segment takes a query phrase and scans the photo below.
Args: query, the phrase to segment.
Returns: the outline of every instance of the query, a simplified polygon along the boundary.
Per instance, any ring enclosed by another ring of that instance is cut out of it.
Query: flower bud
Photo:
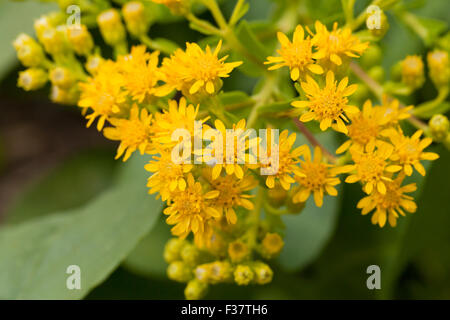
[[[68,40],[72,49],[79,55],[88,55],[92,50],[94,46],[93,39],[86,26],[84,25],[74,25],[67,28],[67,34]]]
[[[64,18],[65,20],[64,14],[60,12],[56,12],[48,14],[42,16],[34,21],[34,28],[37,36],[40,41],[42,41],[42,37],[44,33],[46,30],[55,28],[59,25],[64,23]]]
[[[369,69],[372,67],[380,64],[382,60],[382,52],[381,48],[377,45],[375,44],[371,44],[366,50],[362,56],[361,55],[360,62],[361,66],[365,68],[365,69]]]
[[[68,52],[69,47],[66,35],[66,26],[59,26],[56,28],[46,29],[42,35],[41,41],[44,46],[46,52],[52,55],[62,55]]]
[[[437,114],[432,117],[429,122],[429,127],[434,141],[438,142],[442,142],[447,138],[449,131],[450,126],[449,121],[447,117],[441,114]]]
[[[273,277],[273,272],[270,267],[266,264],[258,261],[258,262],[253,263],[252,268],[255,274],[255,281],[256,283],[261,285],[266,284],[271,282]]]
[[[167,263],[171,263],[176,261],[181,260],[181,252],[182,248],[188,243],[185,240],[177,238],[171,238],[166,244],[164,250],[164,258]]]
[[[235,270],[234,273],[234,280],[237,284],[241,286],[250,284],[254,278],[255,275],[253,271],[249,266],[245,265],[238,265]]]
[[[97,21],[103,38],[106,43],[112,46],[119,44],[124,41],[126,37],[126,33],[119,14],[116,9],[109,9],[104,11],[97,17]]]
[[[430,77],[434,84],[438,87],[445,86],[449,85],[450,74],[449,61],[448,53],[444,51],[438,50],[432,51],[434,52],[429,52],[427,56],[427,60],[429,68]]]
[[[100,56],[96,55],[92,55],[91,57],[90,55],[85,65],[86,68],[91,75],[95,75],[97,72],[98,68],[103,60],[104,59]]]
[[[179,282],[187,282],[192,279],[193,276],[191,268],[185,263],[181,261],[175,261],[168,266],[167,270],[167,274],[170,279]]]
[[[368,75],[377,82],[381,83],[384,82],[385,76],[385,72],[383,67],[381,66],[374,66],[368,71]]]
[[[228,247],[228,254],[232,262],[236,262],[234,263],[240,262],[247,258],[250,254],[248,246],[240,240],[236,240],[236,241],[230,243]]]
[[[261,252],[262,256],[268,259],[272,258],[280,253],[284,245],[284,241],[278,233],[266,233],[266,234],[261,244]]]
[[[194,245],[190,244],[185,244],[181,249],[180,255],[183,261],[187,264],[191,266],[194,266],[198,264],[200,259],[200,252]]]
[[[151,0],[156,3],[163,4],[169,8],[174,15],[183,15],[187,13],[189,9],[189,0]]]
[[[208,288],[208,284],[199,281],[194,279],[194,280],[189,281],[184,291],[185,296],[187,300],[197,300],[201,299],[206,295]]]
[[[30,68],[26,70],[19,73],[18,86],[22,88],[26,91],[36,90],[42,88],[46,84],[48,80],[48,76],[45,70],[38,68]]]
[[[51,89],[50,97],[51,101],[52,101],[59,104],[68,105],[76,105],[78,101],[79,97],[79,92],[77,88],[76,87],[69,89],[64,89],[59,87],[55,85],[53,85]]]
[[[72,73],[69,69],[62,67],[57,67],[50,71],[50,79],[53,85],[57,86],[63,89],[67,89],[71,88],[74,84],[76,80]]]
[[[385,13],[381,12],[377,14],[380,15],[375,19],[368,19],[367,22],[369,29],[370,33],[374,36],[378,38],[381,38],[385,36],[390,27],[388,19]]]
[[[217,261],[212,263],[211,262],[210,271],[210,277],[211,283],[219,283],[228,282],[232,280],[232,277],[233,269],[228,261]]]
[[[130,33],[134,36],[138,37],[146,34],[148,30],[150,25],[149,20],[145,12],[144,5],[140,2],[132,1],[127,3],[123,6],[122,11],[127,28]]]
[[[285,202],[288,195],[288,193],[285,189],[281,187],[281,184],[277,182],[274,188],[270,189],[267,191],[268,199],[269,204],[275,208],[278,208],[282,206]]]
[[[416,89],[422,86],[425,80],[424,71],[424,65],[421,57],[416,55],[408,56],[401,62],[402,69],[401,71],[402,77],[402,82],[409,87],[413,89]]]
[[[16,49],[18,58],[24,66],[29,67],[37,67],[41,65],[45,60],[45,56],[44,52],[42,48],[34,39],[27,35],[22,33],[16,39],[13,43],[14,48]]]
[[[208,283],[210,281],[211,269],[211,264],[204,264],[197,266],[195,270],[195,278],[199,281],[204,283]]]

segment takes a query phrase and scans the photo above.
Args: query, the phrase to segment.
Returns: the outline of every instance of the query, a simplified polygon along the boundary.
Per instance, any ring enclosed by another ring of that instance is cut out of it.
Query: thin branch
[[[327,150],[315,137],[306,127],[299,119],[295,118],[293,120],[295,124],[299,130],[314,147],[320,147],[324,156],[332,163],[335,164],[337,161],[336,157]]]

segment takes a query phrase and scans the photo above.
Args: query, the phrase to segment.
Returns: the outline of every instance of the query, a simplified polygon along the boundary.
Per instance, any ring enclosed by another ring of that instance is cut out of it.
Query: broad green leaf
[[[332,235],[335,227],[340,206],[340,200],[342,196],[342,188],[338,187],[338,197],[325,196],[322,208],[317,208],[311,196],[308,200],[304,209],[299,215],[289,215],[283,216],[283,221],[286,225],[284,242],[285,246],[279,258],[279,262],[282,268],[288,271],[294,271],[299,270],[315,260],[319,255]],[[334,151],[338,145],[332,132],[328,132],[323,134],[318,135],[319,141],[329,150]],[[306,142],[304,137],[298,134],[297,145],[302,144]]]
[[[28,33],[32,33],[34,20],[43,14],[58,7],[54,4],[43,3],[30,1],[27,2],[0,1],[0,30],[3,30],[0,33],[0,80],[6,72],[10,71],[16,60],[15,53],[12,43],[18,34],[23,32]]]
[[[147,194],[144,171],[141,160],[131,159],[117,186],[106,192],[82,208],[37,219],[15,226],[7,226],[0,230],[0,299],[78,299],[83,297],[93,288],[103,281],[121,263],[137,244],[151,229],[160,214],[162,203]],[[69,265],[78,265],[81,269],[81,290],[68,290],[66,286],[67,277],[66,270]]]
[[[15,199],[10,208],[5,214],[7,223],[16,224],[36,217],[46,215],[58,211],[67,210],[84,204],[104,190],[111,186],[113,174],[115,166],[118,162],[114,161],[109,148],[106,152],[91,150],[87,153],[83,153],[67,160],[56,168],[51,170],[45,177],[37,179],[23,192]]]
[[[134,273],[144,276],[154,278],[156,277],[161,278],[166,278],[166,272],[167,264],[164,260],[163,256],[165,244],[171,238],[170,230],[170,226],[167,225],[161,216],[153,229],[152,229],[150,233],[145,236],[125,260],[123,264],[124,267]]]

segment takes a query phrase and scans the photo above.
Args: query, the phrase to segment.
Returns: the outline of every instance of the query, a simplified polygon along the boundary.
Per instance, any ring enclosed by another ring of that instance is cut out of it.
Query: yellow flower
[[[399,164],[402,168],[405,174],[409,176],[413,173],[413,167],[423,176],[426,174],[425,169],[419,160],[435,160],[439,158],[438,154],[431,152],[424,152],[422,151],[432,143],[432,138],[425,138],[421,140],[420,137],[424,132],[420,130],[416,131],[411,137],[404,136],[401,129],[395,130],[396,129],[386,130],[385,135],[388,136],[394,146],[394,151],[389,159]]]
[[[121,89],[123,85],[123,78],[117,70],[115,63],[109,60],[102,63],[98,68],[98,72],[93,78],[89,78],[86,83],[80,83],[81,96],[78,105],[82,108],[90,108],[94,111],[85,117],[88,119],[87,127],[89,127],[98,116],[97,129],[101,132],[106,120],[113,116],[119,115],[122,110],[121,105],[126,99],[126,93]]]
[[[415,183],[409,184],[404,186],[400,186],[405,176],[400,174],[395,180],[386,183],[386,193],[383,194],[377,191],[359,201],[357,207],[362,210],[362,214],[365,215],[374,210],[376,210],[372,216],[371,220],[373,224],[377,224],[383,228],[387,220],[392,227],[396,226],[399,215],[405,216],[404,210],[413,214],[416,211],[417,207],[412,197],[405,194],[406,193],[414,192],[417,188]]]
[[[447,51],[435,50],[428,53],[427,58],[429,69],[430,77],[434,83],[437,87],[448,85],[450,77],[449,58]]]
[[[386,194],[386,182],[392,181],[389,177],[390,173],[397,172],[402,168],[397,165],[389,165],[388,160],[393,151],[393,147],[386,143],[384,143],[379,145],[377,149],[371,149],[367,146],[365,151],[366,152],[354,149],[351,150],[352,158],[355,164],[344,166],[340,169],[340,172],[347,172],[356,171],[347,177],[345,181],[347,183],[354,183],[360,181],[365,184],[363,188],[367,194],[371,194],[375,189],[382,194]]]
[[[118,68],[123,75],[124,83],[124,88],[127,94],[131,95],[134,100],[140,103],[144,102],[150,102],[156,92],[156,86],[159,79],[158,62],[159,53],[158,51],[151,53],[146,52],[146,47],[142,45],[131,48],[131,54],[119,57],[117,62]]]
[[[216,190],[220,192],[219,196],[212,200],[213,205],[219,212],[224,213],[226,219],[229,224],[235,224],[237,221],[237,217],[234,208],[238,206],[242,207],[248,210],[253,210],[254,206],[252,202],[247,199],[252,198],[252,195],[244,194],[257,186],[257,182],[251,175],[245,175],[242,179],[238,179],[233,175],[221,176],[215,179],[212,176],[212,169],[208,168],[205,168],[204,175],[209,182],[213,190]]]
[[[372,107],[372,101],[368,100],[364,103],[362,112],[348,116],[352,123],[348,127],[348,135],[350,139],[343,143],[336,151],[337,154],[343,153],[351,147],[355,147],[364,150],[365,146],[367,145],[369,149],[373,149],[382,128],[389,120],[389,118],[385,116],[385,109],[381,107]]]
[[[307,81],[301,83],[302,90],[304,90],[309,101],[296,101],[291,104],[297,108],[308,108],[309,110],[300,117],[300,121],[305,122],[313,120],[319,120],[322,132],[332,126],[336,130],[346,134],[348,131],[344,121],[349,122],[345,114],[355,114],[360,111],[357,107],[348,105],[348,97],[356,91],[357,85],[355,84],[348,86],[348,78],[346,77],[337,84],[333,71],[328,71],[326,78],[326,85],[322,90],[315,80],[307,75]]]
[[[318,59],[321,64],[323,60],[326,64],[330,61],[335,65],[340,66],[345,58],[359,57],[367,48],[369,44],[368,42],[362,43],[360,41],[356,36],[352,35],[352,32],[350,28],[346,27],[342,29],[338,29],[338,23],[334,22],[332,31],[328,31],[327,27],[320,22],[316,20],[315,27],[316,34],[313,36],[312,41],[313,45],[316,46],[318,51],[314,53],[313,58]]]
[[[232,130],[236,137],[232,140],[233,146],[233,158],[227,156],[227,129],[221,120],[215,120],[215,127],[219,132],[222,138],[222,141],[214,139],[206,148],[201,151],[203,155],[203,162],[215,164],[212,170],[212,180],[217,179],[224,168],[227,175],[235,175],[238,179],[242,179],[244,175],[243,163],[252,168],[251,164],[256,163],[256,159],[253,155],[248,153],[247,151],[251,146],[255,146],[258,140],[257,138],[249,139],[246,133],[246,123],[245,119],[241,119],[237,124],[233,124]],[[221,154],[216,154],[216,149],[221,150]],[[243,145],[243,151],[237,148]],[[219,163],[213,163],[217,159]]]
[[[418,88],[422,86],[425,80],[424,71],[424,65],[421,57],[417,55],[407,56],[401,63],[402,70],[402,82],[413,89]]]
[[[168,207],[164,210],[164,214],[168,215],[166,222],[170,225],[175,225],[171,230],[173,234],[181,238],[185,238],[191,231],[198,239],[197,243],[204,244],[204,239],[209,238],[212,232],[212,228],[208,223],[213,219],[217,219],[221,217],[221,213],[211,206],[211,200],[219,196],[219,191],[215,190],[204,193],[201,183],[195,181],[193,176],[190,173],[187,178],[187,186],[185,190],[176,192],[173,196]]]
[[[188,173],[193,169],[193,164],[175,164],[172,160],[170,152],[164,152],[159,156],[154,156],[152,160],[145,166],[146,170],[153,173],[148,179],[147,185],[150,189],[148,194],[153,194],[158,192],[164,202],[165,201],[170,200],[173,195],[178,191],[185,191],[187,187],[187,183],[184,175]]]
[[[303,78],[309,72],[316,74],[322,74],[323,70],[321,66],[314,64],[311,40],[310,37],[304,38],[304,30],[302,26],[298,25],[295,30],[292,43],[286,35],[280,32],[277,35],[278,39],[281,44],[281,49],[277,50],[280,57],[268,57],[265,64],[276,64],[268,68],[270,70],[275,70],[285,66],[290,67],[290,75],[292,80],[296,81],[301,77]]]
[[[116,159],[120,158],[123,154],[123,161],[127,161],[134,151],[139,150],[141,154],[145,153],[151,142],[152,129],[151,128],[152,115],[144,108],[140,110],[136,104],[131,108],[129,119],[112,118],[108,120],[114,127],[105,128],[103,132],[106,138],[112,140],[121,141],[121,142],[117,151]]]
[[[242,261],[249,256],[250,252],[250,251],[247,245],[241,241],[240,240],[236,240],[236,241],[231,242],[228,247],[228,254],[232,262],[237,263]]]
[[[280,253],[284,245],[284,241],[278,233],[266,233],[261,243],[262,247],[262,255],[269,259]]]
[[[241,62],[224,63],[228,56],[217,58],[222,45],[222,41],[220,41],[213,53],[208,45],[204,51],[195,43],[186,43],[186,52],[178,48],[171,57],[163,60],[161,71],[166,84],[159,88],[159,96],[165,96],[175,89],[182,91],[186,95],[192,95],[200,92],[204,94],[210,95],[218,92],[222,85],[221,78],[229,77],[232,70],[242,64]]]
[[[172,141],[172,133],[178,129],[184,129],[188,131],[192,137],[202,133],[200,132],[195,132],[195,127],[194,123],[198,114],[199,106],[195,107],[191,104],[188,105],[186,100],[183,96],[178,102],[175,100],[169,100],[168,105],[169,109],[162,112],[164,113],[156,113],[155,116],[154,126],[155,136],[154,141],[161,144],[163,148],[167,149],[171,148],[177,144],[177,141]],[[201,120],[199,120],[202,124],[207,121],[209,117],[208,117]]]
[[[298,192],[293,197],[293,202],[295,203],[306,202],[310,195],[313,194],[315,203],[320,208],[323,204],[323,198],[324,194],[328,194],[332,196],[337,196],[338,192],[335,186],[339,184],[340,180],[336,176],[339,172],[339,168],[333,166],[323,162],[321,147],[316,147],[314,151],[315,155],[312,161],[310,149],[306,149],[304,156],[305,160],[300,162],[300,170],[304,176],[300,177],[295,177],[295,179],[299,184],[300,187]]]
[[[401,120],[407,119],[408,118],[412,115],[408,112],[413,109],[413,106],[401,107],[400,104],[399,100],[395,99],[392,98],[386,95],[383,95],[382,99],[382,103],[381,107],[383,107],[385,111],[385,112],[384,116],[387,118],[388,122],[392,124],[396,124]]]
[[[279,136],[279,141],[275,144],[278,149],[278,164],[273,163],[277,158],[273,159],[276,149],[272,150],[272,143],[268,143],[269,148],[266,148],[268,151],[260,157],[261,167],[272,167],[273,170],[278,169],[272,175],[268,175],[266,179],[266,186],[269,188],[274,188],[277,180],[279,181],[283,189],[289,190],[292,183],[295,183],[294,176],[304,176],[298,165],[300,156],[305,153],[307,146],[303,145],[292,150],[292,148],[296,140],[296,135],[294,132],[289,136],[288,130],[284,130]],[[271,134],[268,134],[268,140],[271,138]]]

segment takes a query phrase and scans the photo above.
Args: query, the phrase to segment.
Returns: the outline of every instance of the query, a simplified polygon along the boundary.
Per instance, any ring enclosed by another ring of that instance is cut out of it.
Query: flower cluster
[[[410,194],[417,189],[414,183],[403,182],[415,172],[425,176],[424,160],[435,160],[439,155],[425,150],[433,141],[447,143],[450,138],[448,119],[442,115],[432,116],[429,127],[412,115],[434,111],[435,105],[405,106],[392,95],[398,93],[392,89],[383,96],[383,89],[352,60],[377,47],[361,40],[350,23],[341,29],[334,22],[331,29],[316,20],[313,31],[306,25],[292,25],[293,39],[281,32],[276,33],[279,43],[278,55],[261,58],[235,33],[234,26],[243,15],[246,7],[240,0],[229,21],[224,18],[215,0],[202,1],[217,22],[217,27],[195,16],[190,1],[178,0],[127,1],[122,7],[90,7],[90,25],[66,26],[61,14],[44,16],[35,22],[37,41],[22,33],[14,43],[19,59],[27,69],[19,74],[18,85],[26,90],[36,90],[51,82],[51,99],[56,103],[78,105],[89,126],[93,124],[105,137],[118,143],[116,157],[126,161],[136,153],[151,157],[145,167],[149,175],[147,183],[149,194],[166,203],[163,213],[174,237],[167,242],[164,253],[169,278],[187,284],[184,295],[191,300],[203,297],[209,285],[220,283],[234,283],[238,285],[265,284],[272,280],[273,272],[264,260],[275,258],[284,246],[282,215],[300,213],[308,200],[318,207],[326,206],[326,196],[337,197],[342,174],[346,183],[360,183],[365,195],[356,205],[364,215],[373,212],[372,223],[384,227],[387,221],[394,228],[399,217],[418,208]],[[183,49],[166,39],[150,39],[147,34],[154,18],[147,9],[148,3],[164,5],[174,14],[186,17],[194,29],[208,35],[207,45],[188,41]],[[427,56],[431,79],[440,92],[436,105],[448,95],[448,53],[435,49]],[[224,83],[236,68],[245,73],[248,64],[263,76],[251,97],[243,92],[224,92]],[[419,56],[410,56],[400,63],[400,80],[411,90],[417,90],[425,81],[424,64]],[[327,150],[314,135],[328,130],[346,140],[335,150]],[[112,48],[113,55],[104,54],[89,31],[91,25],[98,26],[104,43]],[[355,75],[372,88],[376,96],[365,96],[359,91],[367,85],[355,81]],[[289,95],[278,87],[283,81],[291,86],[291,79],[297,93]],[[421,128],[409,136],[405,121]],[[260,40],[248,29],[247,39],[255,45]],[[130,47],[127,33],[140,43]],[[299,133],[290,132],[293,117]],[[289,77],[283,78],[282,67],[289,67]],[[266,133],[264,137],[254,135],[257,129]],[[309,145],[299,142],[302,136],[309,141]]]

